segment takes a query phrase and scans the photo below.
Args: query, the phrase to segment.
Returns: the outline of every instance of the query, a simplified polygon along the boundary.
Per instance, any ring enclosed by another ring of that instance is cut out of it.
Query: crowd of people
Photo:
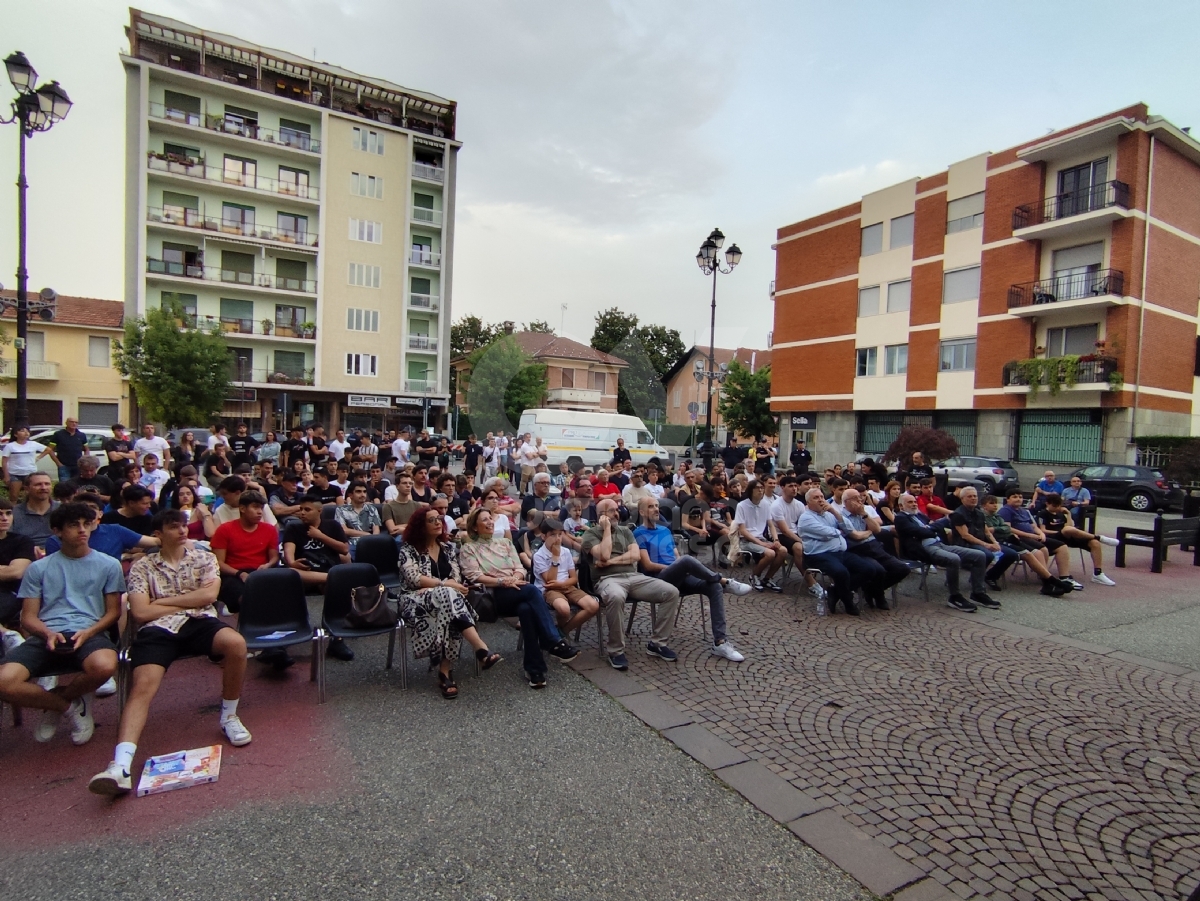
[[[860,615],[858,595],[871,607],[888,609],[888,590],[911,574],[911,562],[945,569],[949,606],[966,611],[1001,606],[991,597],[1009,566],[1023,560],[1052,597],[1084,588],[1070,574],[1072,547],[1091,553],[1094,584],[1113,585],[1102,570],[1102,546],[1114,540],[1086,532],[1072,516],[1072,496],[1051,482],[1029,504],[1018,490],[998,499],[966,486],[940,498],[929,466],[918,452],[894,476],[872,459],[817,474],[801,441],[778,474],[774,450],[681,461],[635,460],[620,438],[602,466],[549,465],[546,448],[535,435],[473,434],[459,448],[426,432],[378,435],[294,428],[282,442],[270,431],[258,442],[241,423],[231,437],[219,423],[202,444],[189,432],[169,444],[148,424],[136,441],[118,424],[104,447],[108,465],[85,453],[72,456],[70,439],[22,451],[36,460],[0,500],[0,700],[42,712],[34,738],[49,742],[65,717],[76,745],[93,737],[93,697],[113,693],[120,625],[129,624],[132,682],[111,764],[91,781],[91,790],[110,797],[130,791],[132,762],[151,702],[169,666],[181,656],[204,655],[223,667],[219,729],[234,747],[252,740],[237,711],[247,661],[246,644],[231,623],[239,613],[250,573],[281,566],[296,570],[309,592],[322,594],[332,568],[355,559],[360,541],[378,535],[395,552],[402,583],[395,597],[418,659],[427,659],[444,699],[459,697],[453,669],[465,640],[484,671],[501,662],[476,629],[481,603],[521,624],[525,678],[534,689],[547,685],[547,656],[568,661],[580,652],[565,636],[601,616],[606,658],[618,670],[628,669],[624,606],[631,599],[650,605],[653,629],[644,651],[662,661],[678,659],[670,642],[681,597],[699,593],[709,602],[713,656],[736,663],[746,658],[729,640],[724,595],[783,591],[780,575],[790,563],[818,602],[818,612]],[[260,663],[284,670],[294,662],[283,649],[258,654]],[[53,453],[61,481],[35,469],[37,454]],[[344,661],[355,656],[344,641],[334,640],[327,653]],[[742,561],[751,569],[747,583],[721,572]],[[461,453],[463,472],[450,473],[451,459]],[[699,560],[704,548],[712,549],[712,567]],[[70,420],[61,432],[70,438],[78,429]],[[55,673],[78,673],[62,684]]]

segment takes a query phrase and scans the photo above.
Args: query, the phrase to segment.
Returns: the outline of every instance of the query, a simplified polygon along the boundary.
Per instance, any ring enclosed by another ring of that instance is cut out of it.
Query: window
[[[672,407],[678,409],[681,405],[681,389],[677,387],[674,389]]]
[[[560,370],[561,374],[561,388],[574,388],[574,369],[570,368],[564,368]]]
[[[857,358],[856,367],[856,376],[861,377],[873,376],[876,374],[877,358],[877,347],[871,347],[869,348],[859,348],[856,353]]]
[[[255,223],[255,208],[247,206],[225,202],[222,206],[222,231],[246,235],[253,235]]]
[[[178,303],[181,308],[186,324],[193,328],[196,323],[198,296],[194,294],[190,294],[162,291],[160,299],[160,309],[170,309],[174,303]]]
[[[284,235],[292,237],[295,241],[304,242],[307,234],[307,217],[280,212],[277,215],[277,230]]]
[[[164,142],[163,151],[168,157],[173,157],[185,161],[190,165],[197,163],[201,160],[202,154],[199,149],[183,145],[168,142]]]
[[[940,356],[939,371],[968,371],[974,369],[975,363],[976,338],[945,341],[940,343]]]
[[[911,280],[889,283],[887,294],[887,313],[909,311],[911,303]]]
[[[372,130],[356,127],[352,130],[352,145],[355,149],[380,155],[384,153],[384,135]]]
[[[867,256],[877,254],[882,252],[883,246],[882,242],[883,236],[883,223],[878,223],[861,229],[861,249],[860,256]]]
[[[885,346],[885,375],[896,375],[907,374],[908,344]]]
[[[858,316],[860,317],[877,315],[879,313],[880,293],[880,286],[859,289]]]
[[[309,316],[306,308],[301,306],[279,304],[275,305],[275,328],[278,335],[288,337],[301,337],[302,324],[309,321]]]
[[[369,354],[346,353],[346,375],[376,377],[377,356]]]
[[[279,136],[282,143],[286,145],[306,150],[311,149],[311,127],[306,123],[298,122],[281,117],[279,121]]]
[[[707,401],[700,401],[699,404],[698,415],[705,416],[707,415],[707,411],[708,405]]]
[[[78,418],[81,423],[95,423],[99,424],[119,421],[119,405],[115,403],[101,403],[80,401],[78,407]]]
[[[90,336],[88,340],[88,363],[89,367],[110,368],[111,362],[110,338]]]
[[[383,199],[383,178],[355,172],[351,172],[351,194],[377,199]]]
[[[1060,218],[1103,208],[1105,204],[1108,162],[1107,157],[1083,165],[1061,170],[1058,174],[1058,208],[1056,218]]]
[[[229,133],[257,139],[258,135],[259,116],[257,112],[227,104],[224,105],[224,120],[222,124],[222,130]]]
[[[45,333],[40,331],[28,331],[26,339],[26,358],[28,362],[40,362],[45,361]]]
[[[946,233],[950,234],[982,227],[983,221],[984,199],[984,192],[979,192],[968,196],[949,201],[947,208],[947,220]]]
[[[305,359],[303,351],[285,351],[279,350],[274,352],[274,372],[279,373],[294,379],[303,379],[305,375]]]
[[[914,214],[909,214],[891,219],[889,250],[912,245],[914,232]]]
[[[201,124],[201,111],[202,105],[201,98],[167,90],[164,93],[164,106],[165,118],[197,126]],[[98,422],[102,420],[88,420]]]
[[[301,291],[316,286],[309,284],[307,262],[283,258],[276,258],[276,279],[275,286],[280,289],[296,291]]]
[[[256,160],[226,154],[224,160],[223,179],[227,183],[250,187],[256,187],[256,178],[257,164]]]
[[[349,222],[349,236],[351,240],[375,243],[382,243],[382,223],[351,218]]]
[[[182,223],[199,225],[199,197],[195,195],[189,195],[168,191],[163,191],[162,198],[162,213],[164,221],[175,223]]]
[[[375,332],[379,332],[379,311],[357,308],[347,308],[347,326],[348,330]]]
[[[289,194],[302,197],[309,197],[309,171],[281,166],[278,169],[278,180],[280,193]]]
[[[349,272],[348,281],[350,285],[374,288],[380,288],[380,267],[351,262],[349,266]]]
[[[253,350],[245,348],[228,348],[229,360],[229,378],[234,381],[253,381]]]
[[[976,266],[947,272],[944,274],[943,295],[943,304],[962,302],[978,299],[980,290],[980,267]]]
[[[227,298],[220,298],[219,304],[221,328],[223,332],[230,332],[246,334],[252,334],[254,325],[254,305],[252,301]]]
[[[1087,324],[1078,326],[1048,329],[1046,343],[1048,357],[1091,354],[1096,352],[1095,345],[1098,338],[1098,324]]]
[[[591,372],[592,389],[601,392],[602,394],[606,393],[606,374],[603,372]]]
[[[221,262],[220,277],[222,281],[243,284],[254,284],[255,255],[223,250],[221,254]]]

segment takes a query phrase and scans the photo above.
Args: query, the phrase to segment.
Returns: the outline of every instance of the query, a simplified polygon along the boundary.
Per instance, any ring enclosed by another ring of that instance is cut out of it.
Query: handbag
[[[351,589],[351,608],[346,617],[346,622],[350,627],[359,629],[395,627],[399,620],[398,613],[387,604],[387,590],[383,584],[368,586],[359,586]]]
[[[493,596],[490,589],[479,585],[471,585],[468,590],[467,601],[474,611],[477,622],[494,623],[498,621],[498,616]]]

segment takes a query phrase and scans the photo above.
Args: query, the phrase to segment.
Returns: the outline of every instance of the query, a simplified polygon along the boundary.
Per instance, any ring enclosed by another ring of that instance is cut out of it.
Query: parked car
[[[108,466],[107,456],[103,449],[103,442],[112,435],[111,428],[102,426],[79,426],[79,430],[88,436],[87,453],[96,458],[100,467]],[[36,425],[30,427],[30,440],[43,445],[47,444],[52,435],[60,429],[61,425],[46,426]],[[58,481],[58,470],[52,459],[47,455],[38,461],[38,470],[51,476],[52,480]],[[10,439],[6,436],[0,442],[0,447],[4,446]]]
[[[949,479],[975,480],[986,485],[988,493],[1002,494],[1011,489],[1019,488],[1019,475],[1010,461],[994,458],[975,456],[959,456],[950,458],[934,464],[935,472],[945,471]]]
[[[1144,466],[1122,465],[1096,465],[1082,468],[1071,473],[1064,481],[1069,484],[1070,478],[1078,475],[1097,505],[1123,507],[1140,512],[1152,512],[1159,509],[1170,510],[1182,507],[1185,494],[1179,482],[1170,480],[1159,470]]]

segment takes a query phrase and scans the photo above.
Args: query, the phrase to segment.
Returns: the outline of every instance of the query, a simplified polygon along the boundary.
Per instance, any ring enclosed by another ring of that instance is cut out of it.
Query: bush
[[[913,452],[920,451],[924,456],[928,464],[958,455],[959,448],[956,439],[945,431],[931,428],[915,426],[907,426],[902,429],[882,457],[884,463],[899,461],[903,466],[909,464]]]
[[[1200,482],[1200,439],[1190,438],[1175,446],[1172,452],[1170,461],[1164,469],[1165,476],[1185,484],[1190,484]]]

